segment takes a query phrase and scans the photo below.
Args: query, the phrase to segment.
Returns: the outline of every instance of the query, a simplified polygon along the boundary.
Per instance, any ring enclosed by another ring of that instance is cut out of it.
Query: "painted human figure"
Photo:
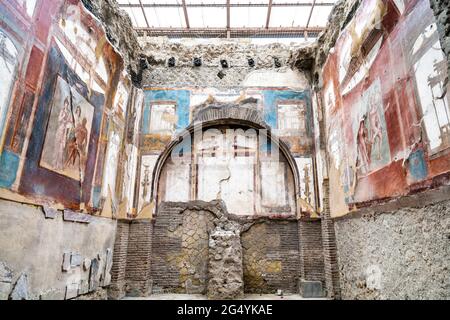
[[[368,131],[366,127],[366,116],[364,116],[362,120],[360,122],[360,126],[358,130],[357,137],[357,144],[359,163],[358,167],[362,169],[364,170],[362,171],[368,171],[370,164],[370,160],[371,146],[369,140]]]
[[[381,155],[382,149],[382,142],[383,138],[381,121],[380,116],[377,109],[378,109],[376,104],[372,100],[371,104],[371,108],[369,112],[369,120],[371,132],[371,142],[372,148],[376,148],[376,154],[377,160],[381,160],[382,154]]]
[[[66,161],[66,149],[70,133],[73,127],[73,120],[70,108],[70,103],[68,97],[64,101],[64,105],[58,116],[58,127],[56,133],[56,142],[55,140],[56,153],[55,168],[58,170],[64,170]]]
[[[85,162],[86,154],[86,149],[88,136],[87,123],[87,119],[83,118],[81,122],[77,126],[73,132],[69,142],[68,149],[68,156],[67,160],[66,165],[70,165],[74,166],[78,157],[80,160],[80,165],[83,166]]]
[[[78,126],[81,121],[82,114],[81,107],[79,106],[77,106],[76,110],[75,108],[74,118],[75,126]]]

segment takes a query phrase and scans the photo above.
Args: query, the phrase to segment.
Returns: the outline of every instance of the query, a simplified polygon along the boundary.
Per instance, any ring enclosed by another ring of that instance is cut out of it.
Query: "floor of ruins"
[[[137,300],[158,301],[191,300],[191,301],[198,300],[196,301],[203,300],[208,300],[206,296],[202,295],[175,294],[162,294],[160,295],[154,295],[147,297],[141,297],[137,298],[129,297],[124,298],[123,300]],[[246,300],[264,300],[275,301],[279,300],[282,301],[284,300],[289,301],[308,300],[312,299],[304,299],[301,295],[287,295],[282,297],[275,295],[266,295],[252,294],[250,295],[245,295],[245,297],[239,300],[245,301]],[[326,300],[324,299],[313,299],[314,300]]]

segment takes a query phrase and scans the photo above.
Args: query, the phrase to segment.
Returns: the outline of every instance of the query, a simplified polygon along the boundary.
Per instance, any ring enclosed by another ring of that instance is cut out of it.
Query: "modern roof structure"
[[[330,13],[337,0],[118,0],[120,7],[128,13],[138,33],[150,36],[166,36],[170,38],[306,38],[315,38],[325,27]]]

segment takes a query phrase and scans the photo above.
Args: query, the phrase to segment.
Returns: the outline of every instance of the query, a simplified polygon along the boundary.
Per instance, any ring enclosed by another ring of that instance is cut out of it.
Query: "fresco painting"
[[[311,157],[307,158],[295,158],[296,163],[298,168],[300,177],[299,177],[301,189],[301,198],[304,202],[306,204],[311,208],[315,208],[316,200],[316,196],[315,191],[313,159]]]
[[[365,175],[384,166],[390,162],[390,151],[383,105],[381,97],[381,92],[380,81],[378,80],[373,83],[371,87],[364,92],[363,96],[358,105],[353,108],[354,112],[352,120],[354,137],[356,138],[357,153],[354,162],[360,175]]]
[[[120,142],[123,136],[124,120],[127,114],[131,80],[123,77],[123,60],[108,42],[102,25],[84,7],[79,0],[9,0],[0,4],[1,23],[0,28],[0,71],[2,78],[0,89],[0,127],[1,137],[0,186],[14,191],[40,204],[53,204],[90,213],[102,210],[106,190],[111,189],[113,198],[119,199],[115,194],[118,183],[122,181],[122,170],[118,171],[121,155]],[[118,125],[118,129],[110,138],[108,124],[110,114],[107,110],[117,110],[111,117]],[[139,135],[136,129],[133,139],[136,146],[139,142]],[[107,165],[103,171],[103,159],[107,159]],[[121,79],[117,84],[112,78]],[[110,142],[102,148],[105,140]],[[106,129],[106,138],[102,136]]]
[[[114,101],[114,110],[118,116],[122,119],[126,118],[127,105],[128,101],[128,93],[129,91],[122,82],[119,82]]]
[[[278,207],[278,211],[281,208],[285,209],[280,211],[292,212],[289,206],[289,195],[287,190],[286,175],[288,171],[284,163],[275,163],[267,161],[262,161],[260,170],[261,178],[261,204],[264,209],[270,211],[274,207]]]
[[[0,28],[0,73],[2,76],[2,84],[0,87],[0,138],[4,130],[4,125],[7,113],[8,108],[10,103],[11,97],[12,92],[15,81],[15,73],[17,72],[18,56],[19,53],[14,43],[7,35],[5,31]]]
[[[301,198],[310,205],[319,208],[316,181],[306,175],[305,170],[313,171],[317,140],[311,93],[309,89],[296,90],[288,87],[182,88],[146,89],[139,100],[143,110],[136,108],[129,79],[124,76],[122,59],[109,44],[103,29],[77,0],[58,1],[40,0],[21,1],[11,0],[11,5],[0,5],[4,19],[0,28],[0,68],[4,83],[0,90],[0,131],[2,135],[2,166],[11,165],[2,177],[4,187],[11,188],[13,184],[23,194],[48,201],[63,201],[71,208],[101,203],[109,191],[121,190],[121,199],[134,198],[134,190],[138,190],[138,200],[128,199],[127,212],[149,200],[141,187],[145,180],[145,158],[158,156],[174,138],[192,123],[198,107],[208,101],[235,103],[250,98],[257,99],[256,108],[275,135],[285,143],[292,154],[299,162],[302,185]],[[327,122],[328,150],[331,156],[330,178],[333,197],[339,197],[342,205],[335,205],[333,215],[341,215],[370,202],[410,193],[415,184],[431,184],[435,177],[449,173],[442,164],[450,159],[450,95],[444,95],[446,70],[433,14],[423,1],[382,0],[365,0],[341,34],[324,68],[323,104]],[[189,177],[190,168],[166,174],[166,183],[179,186],[182,191],[176,200],[190,198],[195,192],[178,177]],[[250,186],[241,192],[253,191],[246,211],[254,209],[261,197],[264,204],[276,202],[280,212],[286,201],[272,198],[266,190],[255,196],[259,190]],[[269,166],[262,168],[248,167],[246,173],[264,170],[267,175],[279,174],[279,184],[290,184],[289,178],[282,181],[283,168],[275,169]],[[68,200],[54,185],[62,185],[71,191]],[[383,178],[388,175],[393,177],[392,186],[386,187]],[[19,15],[29,29],[16,24]],[[128,140],[122,149],[120,141],[125,134]],[[33,182],[32,186],[22,183],[25,176]],[[139,187],[133,189],[135,178],[140,176]],[[38,65],[29,62],[30,56],[37,57]],[[230,179],[231,189],[240,189]],[[22,87],[15,86],[19,81],[26,84]],[[9,29],[16,30],[14,36],[8,33]],[[34,42],[39,41],[39,48],[35,49]],[[42,21],[53,21],[49,26]],[[28,37],[27,30],[35,32]],[[230,193],[224,188],[223,195]]]
[[[258,152],[257,143],[252,147],[238,135],[235,141],[229,142],[234,145],[232,153],[226,153],[227,145],[216,145],[218,141],[207,140],[201,145],[195,146],[197,160],[194,172],[189,164],[181,165],[168,165],[162,175],[162,192],[159,196],[161,201],[186,201],[193,198],[205,201],[211,201],[219,197],[225,201],[229,207],[230,212],[241,215],[251,215],[257,213],[265,215],[292,215],[296,211],[295,198],[291,191],[293,187],[293,178],[287,163],[283,162],[275,166],[267,159],[257,165]],[[142,166],[150,159],[163,152],[176,134],[188,126],[202,107],[211,103],[238,103],[249,98],[254,98],[256,108],[276,135],[281,137],[293,154],[307,156],[312,154],[314,137],[311,96],[308,90],[298,91],[287,88],[231,88],[222,90],[214,88],[171,88],[152,90],[145,90],[145,105],[141,129],[141,160]],[[309,163],[302,166],[303,192],[303,197],[310,208],[316,209],[315,183],[311,157]],[[148,191],[148,187],[144,187],[146,180],[142,173],[151,170],[141,166],[140,195],[140,208],[148,199],[143,199],[143,189]]]
[[[94,107],[88,102],[78,93],[70,87],[66,81],[59,77],[56,86],[52,103],[52,107],[46,134],[40,166],[76,180],[83,180],[89,146],[93,117]]]
[[[153,134],[157,134],[171,136],[174,134],[176,126],[177,121],[176,110],[176,104],[172,103],[156,103],[151,105],[151,110],[150,125],[149,132]]]
[[[145,91],[145,105],[141,133],[145,150],[149,152],[164,148],[168,141],[167,136],[178,133],[190,124],[199,107],[210,101],[215,101],[221,103],[232,103],[254,97],[257,101],[257,109],[261,111],[267,123],[290,147],[292,152],[299,155],[311,153],[313,141],[311,97],[309,91],[294,91],[288,88],[283,89],[277,88],[250,88],[232,88],[224,90],[213,88],[188,88],[184,89],[172,88]]]
[[[17,1],[17,5],[25,12],[26,12],[29,17],[32,17],[34,13],[37,2],[37,0],[15,0]]]
[[[148,156],[143,156],[141,160],[140,177],[138,181],[139,183],[139,187],[140,193],[139,191],[138,208],[139,213],[145,205],[150,203],[151,197],[151,192],[153,176],[153,171],[159,157],[158,155],[146,155]]]
[[[331,208],[333,217],[338,217],[365,206],[415,192],[415,185],[431,185],[436,176],[449,174],[448,169],[439,164],[450,160],[449,130],[450,118],[448,94],[444,96],[447,65],[442,52],[433,13],[425,1],[395,1],[365,0],[361,5],[339,38],[323,69],[324,87],[322,94],[327,121],[327,145],[331,160],[330,172],[331,200],[335,205]],[[385,183],[389,176],[389,184]]]
[[[121,138],[118,132],[112,130],[109,137],[109,140],[106,154],[105,171],[103,175],[102,192],[102,197],[107,198],[109,194],[116,200],[115,197],[116,184],[118,168],[119,152],[121,144]]]
[[[450,101],[448,93],[443,96],[444,90],[444,83],[447,72],[447,64],[441,49],[440,43],[437,37],[437,29],[434,23],[428,29],[417,41],[417,45],[425,38],[433,37],[435,40],[427,50],[423,54],[414,66],[418,94],[425,127],[430,148],[432,153],[438,152],[442,149],[450,146],[450,114],[449,103]],[[421,51],[421,47],[415,47],[413,51]]]

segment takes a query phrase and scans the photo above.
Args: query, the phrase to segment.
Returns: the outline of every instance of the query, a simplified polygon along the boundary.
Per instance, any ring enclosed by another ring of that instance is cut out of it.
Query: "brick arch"
[[[208,106],[203,108],[197,111],[194,111],[194,118],[193,123],[204,123],[216,120],[237,120],[251,123],[258,126],[269,130],[270,128],[264,120],[262,112],[251,106],[241,105],[243,106],[236,105],[212,104]]]
[[[214,106],[205,108],[195,116],[193,122],[180,134],[174,139],[170,143],[159,157],[156,163],[153,174],[151,202],[155,204],[155,213],[158,213],[158,194],[160,177],[165,164],[169,159],[175,147],[181,143],[185,137],[192,135],[198,130],[210,129],[218,126],[227,125],[236,125],[257,130],[267,130],[267,139],[278,146],[281,153],[286,159],[293,174],[294,186],[294,197],[297,217],[301,216],[301,206],[298,200],[301,194],[301,190],[299,178],[299,171],[296,162],[287,145],[272,133],[271,129],[264,121],[261,116],[260,112],[254,109],[244,107],[230,106],[218,108]]]

